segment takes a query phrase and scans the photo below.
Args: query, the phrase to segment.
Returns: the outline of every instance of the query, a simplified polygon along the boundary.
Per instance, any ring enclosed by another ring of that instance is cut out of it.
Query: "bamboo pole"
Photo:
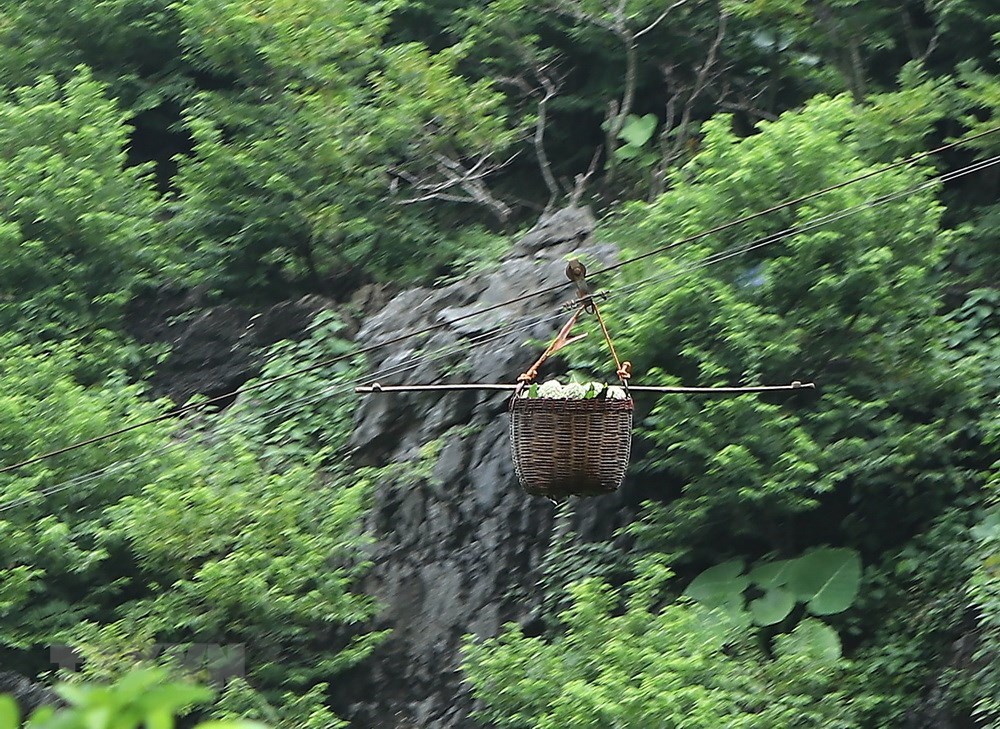
[[[440,384],[384,386],[376,382],[370,385],[356,387],[355,392],[360,394],[426,392],[479,391],[512,391],[518,388],[518,384],[496,383],[464,384]],[[710,394],[728,394],[815,389],[815,384],[810,382],[806,383],[795,381],[788,385],[750,386],[744,387],[679,387],[629,386],[629,391],[641,393]]]

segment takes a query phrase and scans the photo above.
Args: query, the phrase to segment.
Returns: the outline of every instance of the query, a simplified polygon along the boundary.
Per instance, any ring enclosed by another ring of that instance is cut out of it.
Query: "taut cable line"
[[[617,293],[631,293],[654,283],[675,279],[685,274],[766,246],[791,235],[804,233],[878,205],[887,203],[931,186],[990,167],[1000,162],[1000,155],[925,181],[913,187],[860,203],[850,208],[826,215],[763,237],[755,241],[712,254],[692,264],[664,275],[652,275],[614,291]],[[457,352],[482,346],[510,334],[528,330],[541,323],[559,319],[559,314],[529,318],[526,323],[501,325],[473,337],[469,341],[453,343],[413,358],[390,369],[370,374],[379,377],[398,374],[414,369],[423,362],[441,359]],[[119,461],[97,470],[77,476],[54,487],[30,494],[22,499],[0,504],[0,513],[23,503],[56,493],[79,483],[88,481],[110,472],[117,471],[145,460],[149,457],[181,445],[181,443],[170,443],[153,452],[130,460]],[[345,383],[325,388],[316,394],[303,396],[258,415],[266,417],[295,409],[300,403],[304,405],[349,388],[356,383]],[[739,392],[765,391],[769,388],[788,389],[810,389],[812,384],[794,383],[790,385],[740,388]],[[493,387],[475,385],[433,386],[457,390],[484,389],[507,390],[514,386],[507,384],[499,384]],[[727,388],[670,388],[667,392],[698,393],[726,393]],[[372,392],[381,391],[391,392],[396,386],[382,386],[374,382]],[[593,299],[606,299],[609,295],[608,290],[592,294]]]
[[[1000,163],[1000,154],[960,169],[931,178],[911,187],[868,200],[846,209],[824,215],[801,224],[762,237],[744,244],[711,254],[692,264],[670,272],[664,276],[651,276],[618,291],[621,293],[632,293],[655,281],[664,282],[694,271],[765,247],[791,236],[808,232],[865,210],[889,203],[937,185],[993,166]],[[815,389],[815,383],[794,381],[788,385],[751,386],[737,387],[629,386],[629,391],[666,394],[730,394],[807,389]],[[362,394],[475,390],[516,391],[519,385],[507,383],[403,385],[384,386],[376,381],[367,385],[356,387],[355,392]],[[612,292],[605,290],[584,297],[591,303],[598,298],[607,299]],[[600,269],[605,272],[616,266]],[[579,305],[579,299],[570,305]]]
[[[927,158],[1000,131],[1000,125],[976,134],[909,157],[800,197],[748,215],[678,240],[597,270],[594,274],[609,272],[638,261],[663,253],[676,247],[699,240],[767,215],[808,201],[902,167],[908,166]]]
[[[419,336],[452,326],[456,323],[527,300],[571,287],[573,283],[560,283],[531,292],[440,322],[433,324],[360,348],[349,353],[240,388],[202,401],[181,406],[163,414],[90,438],[61,447],[1,468],[2,474],[88,446],[115,438],[131,431],[230,400],[241,393],[261,388],[303,374]],[[730,221],[594,271],[592,276],[612,271],[688,243],[693,242],[770,214],[802,203],[902,167],[910,165],[937,154],[969,143],[1000,131],[1000,125],[912,156],[858,176]]]
[[[483,346],[509,335],[527,331],[542,323],[561,318],[558,314],[530,317],[527,321],[498,326],[474,337],[468,342],[456,342],[429,353],[424,353],[374,374],[380,376],[393,376],[415,369],[426,362],[441,360],[453,354]],[[113,462],[99,469],[78,475],[41,490],[28,493],[23,496],[0,503],[0,514],[24,504],[46,498],[74,487],[146,462],[151,458],[187,445],[185,441],[173,441],[138,456]],[[345,382],[323,388],[317,393],[300,397],[253,416],[257,418],[265,418],[295,410],[334,394],[349,392],[358,382]]]

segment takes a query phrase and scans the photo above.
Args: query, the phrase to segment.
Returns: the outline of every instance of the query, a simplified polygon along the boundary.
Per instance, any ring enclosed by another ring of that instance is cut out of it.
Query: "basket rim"
[[[589,410],[593,411],[604,410],[634,410],[634,403],[630,396],[623,399],[595,399],[529,398],[523,398],[515,396],[511,396],[510,409],[527,410]]]

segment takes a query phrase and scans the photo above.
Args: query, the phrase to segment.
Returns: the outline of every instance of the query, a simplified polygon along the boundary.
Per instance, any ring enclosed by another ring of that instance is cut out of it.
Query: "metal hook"
[[[578,259],[571,259],[567,264],[565,272],[568,279],[575,283],[577,291],[577,297],[582,300],[588,313],[593,313],[594,309],[594,304],[590,287],[586,280],[586,268],[582,262]]]

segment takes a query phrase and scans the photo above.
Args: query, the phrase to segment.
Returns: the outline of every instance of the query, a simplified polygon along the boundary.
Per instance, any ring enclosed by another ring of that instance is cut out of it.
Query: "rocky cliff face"
[[[127,332],[143,344],[168,345],[169,354],[149,383],[154,395],[168,397],[180,405],[194,395],[221,397],[237,391],[248,379],[259,375],[267,348],[280,340],[302,340],[308,333],[309,325],[320,311],[335,309],[345,322],[348,335],[356,333],[359,325],[358,317],[383,307],[387,298],[385,290],[373,285],[366,285],[356,290],[350,300],[340,304],[319,295],[308,295],[256,309],[231,303],[211,302],[205,290],[161,288],[145,292],[131,301],[125,318]]]
[[[542,606],[537,573],[552,539],[554,508],[547,500],[523,494],[516,481],[509,451],[504,393],[369,395],[357,413],[353,441],[357,456],[367,463],[380,464],[417,459],[422,445],[435,440],[441,444],[430,478],[406,485],[384,483],[377,491],[369,525],[377,540],[373,555],[374,566],[363,587],[386,606],[379,625],[393,630],[388,642],[340,684],[345,708],[355,727],[445,728],[476,726],[469,716],[473,704],[460,670],[460,645],[463,635],[493,636],[506,621],[539,626]],[[586,209],[566,209],[544,219],[516,245],[498,268],[442,288],[405,290],[363,324],[356,338],[363,346],[389,340],[400,333],[443,322],[448,325],[416,343],[412,340],[378,349],[371,361],[372,370],[391,367],[417,355],[454,344],[465,345],[458,353],[439,361],[421,363],[417,369],[380,384],[451,382],[512,382],[538,356],[538,348],[521,346],[529,339],[549,340],[561,324],[557,317],[475,348],[476,339],[494,327],[560,311],[558,306],[573,295],[567,289],[465,320],[458,317],[528,292],[566,282],[564,270],[568,253],[585,254],[589,260],[612,261],[616,249],[593,239],[594,219]],[[605,540],[632,515],[628,487],[619,495],[576,502],[572,524],[578,539]]]
[[[8,695],[13,697],[18,704],[19,710],[23,717],[28,716],[41,706],[50,705],[59,705],[60,701],[55,692],[43,685],[14,672],[0,670],[0,695]]]

